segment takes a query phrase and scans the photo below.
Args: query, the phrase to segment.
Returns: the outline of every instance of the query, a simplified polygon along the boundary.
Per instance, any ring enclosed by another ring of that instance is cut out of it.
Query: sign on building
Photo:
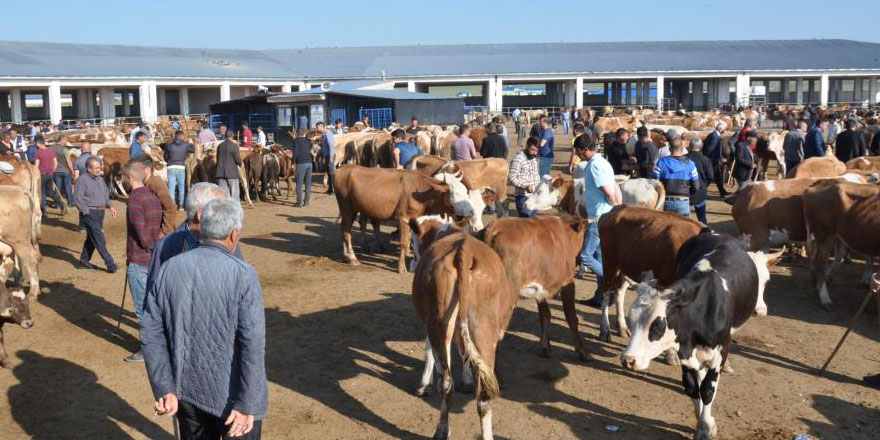
[[[315,105],[310,105],[310,128],[315,128],[316,122],[324,122],[324,105],[320,104]]]

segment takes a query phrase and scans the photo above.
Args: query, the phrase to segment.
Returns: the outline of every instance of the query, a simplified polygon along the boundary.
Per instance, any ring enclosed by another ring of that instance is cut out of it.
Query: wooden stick
[[[868,290],[868,292],[864,298],[859,308],[853,317],[847,329],[836,346],[831,354],[817,374],[822,376],[832,360],[838,352],[848,335],[856,324],[859,316],[863,312],[872,296],[875,292]]]

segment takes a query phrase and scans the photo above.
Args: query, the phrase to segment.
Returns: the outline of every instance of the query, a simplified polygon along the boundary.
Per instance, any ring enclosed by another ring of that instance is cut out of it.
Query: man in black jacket
[[[624,171],[624,164],[629,162],[629,156],[626,149],[626,144],[630,135],[629,131],[624,128],[619,128],[617,131],[615,140],[611,142],[606,153],[607,158],[612,167],[614,174],[617,175],[628,173],[628,170]]]
[[[489,124],[487,129],[488,135],[483,142],[480,153],[483,158],[496,158],[507,159],[508,151],[507,145],[504,138],[501,134],[500,126],[495,124]]]
[[[216,172],[216,176],[219,186],[234,200],[239,201],[239,167],[242,163],[239,151],[239,146],[230,137],[226,137],[224,141],[218,145],[216,156],[217,165]]]
[[[723,121],[716,124],[714,131],[707,136],[702,149],[705,153],[705,157],[709,159],[712,165],[712,178],[708,181],[714,181],[721,197],[725,198],[728,194],[724,186],[724,176],[727,165],[727,158],[725,157],[722,139],[722,135],[726,130],[727,124]]]
[[[866,143],[863,134],[858,130],[856,121],[852,119],[847,119],[845,123],[846,130],[839,134],[836,139],[835,157],[842,162],[846,162],[854,158],[865,156],[867,153]]]
[[[638,174],[640,178],[651,178],[653,173],[654,167],[658,159],[658,149],[653,143],[645,126],[637,128],[637,141],[635,145],[635,154],[638,166]]]
[[[753,130],[746,132],[745,140],[737,143],[735,147],[735,152],[736,162],[733,169],[734,178],[736,179],[738,190],[751,180],[756,164],[754,160],[753,151],[757,144],[757,133]]]
[[[690,199],[691,203],[694,207],[698,220],[703,223],[708,225],[706,214],[706,207],[707,191],[709,182],[713,181],[714,176],[713,165],[711,160],[702,154],[703,143],[698,137],[694,136],[690,141],[688,157],[694,162],[700,178],[700,184],[696,191],[690,195]]]
[[[880,131],[874,129],[872,136],[870,144],[869,153],[871,155],[880,155]]]
[[[312,163],[313,159],[311,143],[306,136],[307,130],[297,130],[296,137],[293,142],[293,162],[295,167],[297,204],[294,207],[304,207],[309,205],[311,192],[312,170]],[[305,197],[302,196],[305,191]]]

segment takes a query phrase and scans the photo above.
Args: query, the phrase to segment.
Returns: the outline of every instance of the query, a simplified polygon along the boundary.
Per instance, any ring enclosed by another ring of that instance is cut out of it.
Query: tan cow
[[[477,235],[499,254],[503,262],[511,288],[523,298],[536,300],[541,324],[541,344],[544,356],[550,356],[549,326],[551,314],[547,301],[561,294],[565,316],[572,335],[574,348],[583,361],[591,358],[583,344],[583,340],[578,327],[578,317],[575,308],[575,286],[573,278],[576,258],[580,251],[586,229],[586,221],[573,216],[557,217],[543,216],[530,218],[504,218],[495,220]]]
[[[490,190],[494,196],[503,201],[507,196],[507,181],[509,170],[508,164],[504,159],[494,158],[467,161],[451,162],[447,159],[438,156],[428,155],[421,155],[413,158],[408,165],[409,169],[418,171],[426,175],[433,176],[449,165],[448,172],[454,174],[460,169],[462,173],[462,183],[470,190]]]
[[[40,176],[39,170],[33,165],[26,161],[19,161],[13,157],[3,156],[0,161],[5,163],[12,167],[13,172],[8,174],[0,171],[0,185],[7,185],[16,186],[26,191],[30,196],[34,207],[31,221],[33,229],[33,235],[39,243],[41,238],[42,212],[40,206],[41,191]]]
[[[23,277],[29,288],[29,294],[36,298],[39,294],[39,271],[38,263],[41,258],[36,234],[31,221],[34,217],[34,211],[39,209],[39,205],[34,205],[31,194],[17,186],[5,185],[0,185],[0,238],[8,243],[14,250],[21,260]]]
[[[434,178],[409,170],[365,168],[354,165],[344,165],[338,169],[335,175],[335,193],[340,213],[344,255],[353,266],[359,264],[351,242],[351,230],[355,217],[359,214],[371,220],[377,245],[381,245],[380,221],[398,220],[401,241],[398,268],[399,273],[406,273],[405,258],[408,250],[409,220],[428,214],[448,214],[469,218],[471,228],[482,229],[482,198],[478,201],[470,199],[467,188],[461,183],[461,177],[446,173],[440,173]],[[365,232],[365,220],[361,220],[361,231]]]
[[[829,258],[836,249],[838,264],[842,256],[841,250],[845,249],[865,255],[869,257],[869,264],[862,278],[863,283],[870,280],[871,270],[870,258],[880,256],[880,193],[877,186],[829,180],[821,180],[805,191],[803,198],[808,250],[812,280],[819,294],[821,306],[827,309],[832,307],[832,301],[826,284],[828,275],[831,271],[827,266]]]
[[[829,178],[838,176],[846,173],[847,169],[846,164],[831,156],[815,157],[807,159],[788,172],[792,178]]]
[[[860,157],[852,159],[846,162],[846,166],[847,170],[858,170],[876,172],[880,171],[880,156],[868,156],[864,157]]]
[[[559,175],[555,177],[544,176],[534,192],[527,199],[525,203],[525,209],[543,211],[557,206],[564,213],[586,217],[585,207],[582,202],[585,189],[582,178],[575,181],[569,176]],[[638,179],[622,179],[618,185],[622,202],[626,205],[642,206],[658,210],[662,210],[665,199],[665,188],[658,180],[652,179],[636,178]]]
[[[496,349],[505,332],[518,296],[508,284],[504,266],[497,253],[481,241],[462,233],[453,233],[434,242],[424,253],[418,264],[413,281],[412,296],[416,312],[426,328],[427,335],[425,357],[425,367],[419,394],[423,394],[429,389],[435,361],[439,362],[443,397],[440,418],[434,436],[437,440],[449,438],[449,410],[453,402],[453,381],[451,376],[452,356],[452,344],[456,345],[470,373],[465,375],[465,385],[476,383],[476,392],[482,439],[492,440],[492,400],[500,394],[498,382],[494,372]]]

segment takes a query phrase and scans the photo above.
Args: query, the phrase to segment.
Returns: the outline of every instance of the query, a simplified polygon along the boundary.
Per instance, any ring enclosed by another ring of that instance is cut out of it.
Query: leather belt
[[[104,210],[107,208],[105,207],[88,206],[89,209],[92,210]]]
[[[689,197],[687,196],[666,196],[666,199],[677,200],[689,200]]]

